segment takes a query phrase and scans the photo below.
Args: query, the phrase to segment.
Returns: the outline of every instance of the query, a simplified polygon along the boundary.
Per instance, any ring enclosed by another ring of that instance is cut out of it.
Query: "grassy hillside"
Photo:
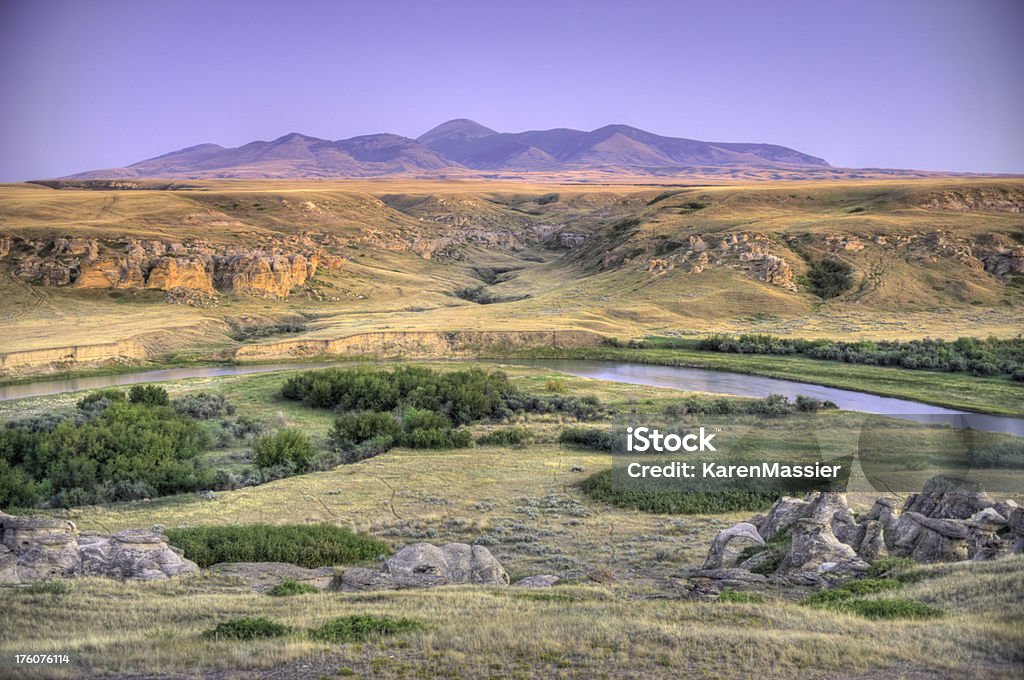
[[[1024,324],[1023,256],[1014,255],[1024,244],[1024,184],[1017,180],[932,179],[727,185],[693,187],[394,180],[331,182],[213,181],[152,184],[143,189],[56,189],[35,185],[0,186],[0,234],[15,239],[10,253],[0,260],[0,318],[7,323],[2,352],[132,340],[139,350],[125,359],[211,356],[245,342],[260,342],[259,333],[237,334],[238,326],[272,329],[288,318],[305,319],[295,337],[334,338],[371,330],[586,329],[621,338],[747,330],[808,337],[891,338],[1015,335]],[[263,299],[222,292],[202,307],[166,304],[161,291],[44,285],[17,273],[29,243],[40,243],[39,257],[46,258],[50,239],[76,236],[97,239],[102,253],[120,254],[131,238],[173,244],[200,242],[219,252],[253,247],[316,248],[334,258],[286,299]],[[829,300],[817,295],[808,273],[823,260],[841,260],[851,271],[851,286]]]

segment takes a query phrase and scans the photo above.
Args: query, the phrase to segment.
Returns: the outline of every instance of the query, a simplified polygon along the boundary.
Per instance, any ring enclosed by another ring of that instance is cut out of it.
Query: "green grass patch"
[[[871,563],[868,574],[871,578],[888,577],[892,577],[916,566],[916,562],[912,558],[890,557],[883,557],[877,559]]]
[[[250,640],[285,636],[291,632],[290,628],[281,624],[262,617],[246,617],[220,623],[214,628],[205,632],[202,637],[214,640]]]
[[[277,584],[267,591],[268,595],[277,597],[284,596],[293,596],[297,595],[319,593],[319,589],[309,584],[296,581],[292,579],[287,579]]]
[[[387,544],[367,536],[354,533],[345,528],[327,524],[309,525],[280,525],[253,524],[247,525],[194,527],[181,529],[170,529],[166,531],[171,544],[183,550],[185,556],[203,567],[224,562],[286,562],[307,568],[361,563],[390,554],[391,550]]]
[[[929,619],[944,616],[944,611],[937,607],[905,598],[882,598],[872,599],[863,597],[898,590],[904,585],[902,581],[894,578],[869,578],[848,582],[836,588],[817,592],[804,599],[802,604],[813,607],[858,615],[873,619]]]
[[[882,599],[854,599],[841,601],[832,608],[842,612],[855,614],[872,619],[932,619],[944,616],[945,612],[940,608],[913,600],[902,598],[884,598]]]
[[[604,470],[594,474],[579,483],[579,488],[592,499],[618,507],[659,514],[719,514],[743,511],[760,511],[768,508],[779,496],[774,493],[739,491],[720,491],[673,493],[626,491],[616,490],[613,486],[611,470]]]
[[[836,588],[820,591],[809,596],[803,600],[803,604],[815,607],[834,607],[843,602],[862,596],[898,589],[903,585],[899,580],[886,578],[870,578],[848,582]]]
[[[368,615],[352,615],[335,619],[309,631],[309,636],[316,640],[332,643],[339,643],[360,642],[371,638],[397,634],[422,628],[422,624],[416,620],[405,618],[397,619]]]
[[[716,601],[722,603],[745,604],[759,604],[764,603],[764,597],[760,594],[729,590],[723,590]]]

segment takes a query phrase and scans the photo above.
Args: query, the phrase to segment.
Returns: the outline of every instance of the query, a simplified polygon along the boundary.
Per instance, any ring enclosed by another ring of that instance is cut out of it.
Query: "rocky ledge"
[[[879,498],[864,517],[854,517],[841,493],[813,492],[803,499],[783,497],[766,513],[735,525],[716,535],[703,567],[695,576],[729,585],[770,581],[784,585],[825,586],[867,574],[869,563],[882,556],[906,557],[922,563],[993,559],[1012,553],[1024,553],[1024,510],[1011,500],[996,503],[976,483],[949,476],[937,476],[928,482],[921,493],[913,494],[900,506],[890,498]]]
[[[102,576],[119,579],[158,580],[198,571],[197,565],[183,557],[180,551],[168,545],[166,537],[161,534],[144,530],[126,530],[110,535],[84,532],[80,534],[72,522],[58,519],[35,517],[18,517],[0,513],[0,584],[18,584],[47,579],[83,576]]]
[[[152,240],[102,241],[90,238],[24,239],[0,236],[0,258],[8,259],[15,275],[24,281],[47,286],[70,286],[87,289],[147,289],[177,292],[167,299],[172,302],[191,299],[181,295],[182,291],[208,295],[218,292],[228,292],[266,298],[284,298],[314,276],[320,266],[335,267],[341,264],[341,258],[331,255],[312,242],[268,242],[253,248],[217,247],[200,239],[177,244]]]

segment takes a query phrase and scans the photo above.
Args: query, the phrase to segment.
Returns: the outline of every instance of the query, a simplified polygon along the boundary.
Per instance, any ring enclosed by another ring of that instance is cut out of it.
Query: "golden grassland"
[[[210,573],[163,583],[123,583],[97,579],[73,580],[62,595],[0,589],[0,653],[43,652],[76,653],[79,667],[42,672],[59,678],[104,673],[191,675],[205,671],[240,678],[264,668],[286,677],[460,678],[635,677],[698,674],[722,678],[748,677],[754,668],[765,677],[1015,677],[1024,665],[1024,559],[922,568],[927,577],[900,590],[901,595],[939,606],[947,615],[932,621],[871,621],[855,616],[807,608],[796,601],[801,593],[767,586],[764,604],[699,603],[680,599],[688,571],[700,565],[716,532],[751,514],[680,516],[650,514],[606,506],[586,498],[574,483],[609,465],[609,456],[557,445],[560,416],[519,417],[537,436],[527,448],[480,447],[454,451],[395,450],[359,463],[217,494],[212,500],[190,495],[67,511],[81,529],[111,532],[124,528],[262,522],[275,523],[328,522],[367,532],[396,546],[413,542],[482,541],[516,579],[538,573],[561,573],[568,583],[543,592],[474,587],[354,594],[332,592],[279,599],[249,591],[242,582]],[[173,395],[199,391],[222,392],[245,414],[292,424],[321,442],[334,414],[275,398],[286,373],[183,380],[165,384]],[[583,379],[531,368],[503,366],[523,390],[597,396],[622,420],[653,418],[681,395],[678,391]],[[389,638],[336,646],[313,641],[301,632],[348,613],[411,617],[425,623],[424,629]],[[201,635],[221,621],[244,616],[263,616],[298,629],[286,638],[252,642],[212,642]],[[80,395],[70,394],[0,404],[2,420],[72,407]],[[857,439],[848,414],[822,415],[822,436],[838,454]],[[853,508],[864,511],[876,494],[850,493]],[[462,363],[434,364],[449,370]],[[477,434],[497,425],[475,426]]]
[[[877,621],[803,607],[777,595],[760,604],[697,603],[671,599],[637,599],[621,592],[616,584],[585,584],[535,592],[466,587],[360,594],[327,593],[279,599],[249,592],[212,575],[161,583],[120,583],[89,578],[73,582],[70,592],[60,596],[5,593],[0,618],[0,651],[76,652],[80,666],[53,677],[81,677],[82,666],[101,672],[187,677],[200,670],[225,672],[227,677],[245,677],[256,669],[274,669],[278,677],[451,678],[507,677],[512,678],[658,678],[677,675],[731,678],[758,677],[861,678],[909,677],[1019,678],[1024,560],[1018,557],[998,562],[922,570],[938,574],[907,589],[907,595],[945,607],[947,616],[929,622]],[[286,638],[242,643],[205,641],[200,635],[220,621],[245,616],[263,616],[301,630],[311,628],[338,616],[364,613],[414,618],[426,624],[422,630],[364,643],[329,646],[295,634]]]
[[[769,332],[787,336],[890,339],[1018,334],[1024,325],[1024,289],[1012,281],[1002,281],[947,258],[928,263],[906,261],[876,248],[840,254],[857,270],[855,291],[825,303],[802,287],[795,293],[716,266],[696,275],[678,269],[655,277],[635,261],[604,270],[595,264],[602,255],[700,234],[758,232],[778,241],[788,234],[841,234],[868,239],[876,235],[944,231],[961,236],[989,233],[1024,236],[1024,220],[1019,213],[935,208],[935,197],[1000,195],[1022,189],[1018,179],[945,178],[920,180],[863,180],[685,186],[388,179],[337,181],[189,181],[172,190],[56,190],[34,185],[0,185],[0,232],[26,237],[87,236],[110,239],[149,238],[175,242],[199,237],[221,245],[250,245],[263,238],[289,237],[311,232],[355,241],[337,252],[347,259],[338,269],[322,269],[310,284],[284,301],[223,295],[214,307],[194,308],[163,304],[161,292],[99,291],[29,286],[0,271],[0,318],[6,323],[0,351],[38,349],[133,339],[151,359],[204,357],[241,344],[230,336],[231,324],[241,319],[267,325],[298,314],[308,319],[308,331],[296,337],[334,338],[366,331],[585,329],[620,338],[727,331]],[[547,225],[589,235],[589,244],[571,252],[532,245],[522,252],[465,245],[463,259],[424,259],[410,251],[392,250],[390,244],[446,238],[464,228],[439,221],[439,215],[496,236],[498,242],[533,225]],[[518,301],[481,305],[457,298],[453,291],[483,284],[476,270],[483,266],[515,269],[487,290]],[[625,243],[612,237],[614,223],[633,217],[640,224]],[[789,253],[798,277],[806,267],[800,253]],[[696,212],[682,209],[695,200],[708,206]],[[559,200],[541,204],[538,198],[552,195]]]

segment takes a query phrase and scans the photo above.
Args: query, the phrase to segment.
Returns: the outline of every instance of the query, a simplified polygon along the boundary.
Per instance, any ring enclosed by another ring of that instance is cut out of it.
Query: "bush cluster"
[[[838,296],[850,289],[853,285],[852,266],[841,260],[829,258],[812,263],[807,276],[808,283],[813,293],[823,299],[830,299]]]
[[[423,449],[448,449],[469,447],[473,443],[471,434],[464,428],[455,428],[445,414],[429,410],[406,407],[397,418],[393,413],[369,411],[345,413],[337,418],[328,435],[328,441],[333,449],[343,454],[342,462],[351,463],[382,453],[395,446]]]
[[[395,619],[384,616],[362,615],[351,615],[335,619],[309,631],[310,638],[317,640],[336,644],[340,643],[359,642],[375,637],[397,634],[421,628],[422,624],[417,621],[407,618]]]
[[[80,400],[77,412],[71,416],[10,422],[0,430],[0,507],[32,507],[44,502],[61,507],[158,496],[208,488],[213,484],[213,471],[201,469],[199,457],[210,445],[210,437],[195,421],[177,413],[167,405],[166,392],[161,388],[137,385],[126,400],[123,391],[107,390],[92,394]]]
[[[601,417],[604,409],[596,398],[550,394],[538,396],[524,394],[510,386],[507,375],[499,371],[489,372],[478,368],[462,371],[442,372],[419,366],[406,366],[388,370],[358,368],[309,371],[289,378],[282,389],[284,398],[302,401],[312,406],[341,411],[328,435],[329,445],[340,455],[337,462],[353,463],[382,453],[395,446],[423,449],[449,449],[473,446],[472,434],[462,426],[485,419],[500,420],[522,412],[565,413],[583,421]],[[506,432],[495,436],[512,445],[524,443],[523,434]]]
[[[506,398],[514,393],[506,375],[499,371],[490,372],[477,368],[461,371],[441,372],[418,366],[402,366],[387,371],[362,368],[335,368],[304,372],[289,378],[282,387],[282,397],[302,402],[314,407],[333,408],[343,411],[389,411],[410,406],[442,413],[455,425],[463,425],[486,417],[499,417],[503,414]]]
[[[328,524],[306,525],[279,525],[253,524],[226,526],[206,526],[166,530],[166,534],[171,544],[181,549],[186,557],[204,568],[221,562],[286,562],[309,568],[360,563],[390,554],[391,550],[386,544],[370,537],[354,533],[347,529]]]
[[[974,467],[1012,469],[1024,469],[1024,438],[1018,438],[1013,440],[1003,442],[987,448],[970,452],[970,464]]]
[[[277,467],[283,467],[295,472],[305,472],[311,470],[316,451],[308,437],[300,431],[292,428],[283,428],[271,434],[262,435],[253,440],[254,461],[257,467],[263,469]]]
[[[778,493],[743,491],[690,491],[681,493],[627,491],[614,488],[611,470],[604,470],[588,477],[579,483],[581,490],[592,499],[618,507],[659,514],[719,514],[731,512],[765,510],[779,497]]]
[[[762,334],[745,334],[740,336],[714,335],[698,342],[698,349],[712,351],[746,354],[799,355],[811,358],[857,364],[968,373],[982,376],[1007,375],[1016,380],[1024,380],[1024,338],[1003,339],[962,337],[954,341],[928,338],[910,341],[869,341],[847,342],[828,340],[791,339]]]
[[[285,579],[271,588],[266,592],[270,596],[279,597],[318,593],[321,591],[314,586],[307,583],[299,582],[293,579]]]

